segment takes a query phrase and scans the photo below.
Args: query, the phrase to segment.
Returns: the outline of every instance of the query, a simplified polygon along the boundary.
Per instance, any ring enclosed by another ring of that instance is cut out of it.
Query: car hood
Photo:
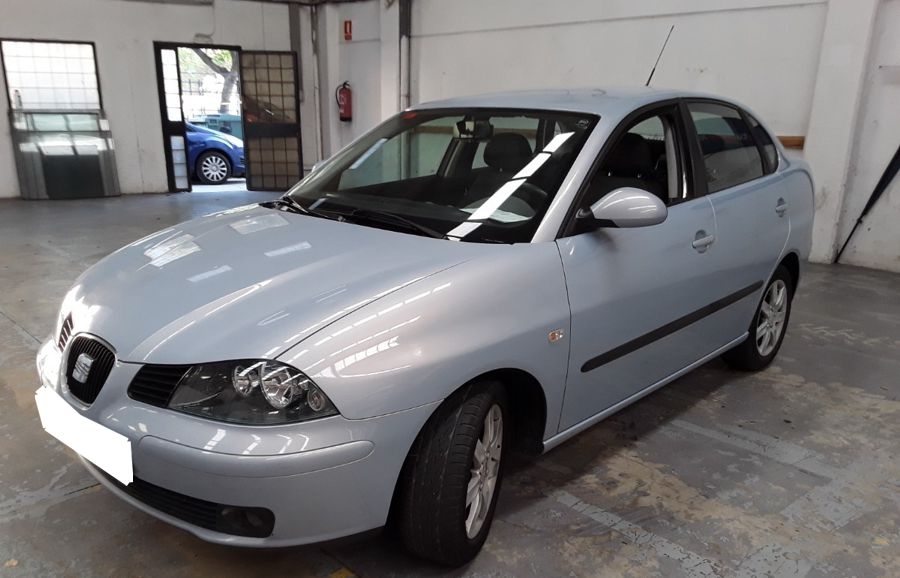
[[[61,318],[71,313],[75,332],[93,333],[113,346],[120,361],[183,364],[245,358],[273,358],[300,341],[351,312],[398,289],[469,259],[484,245],[451,242],[278,211],[251,205],[203,217],[154,233],[111,254],[86,271],[67,294],[61,310]]]
[[[224,133],[219,137],[227,141],[236,148],[243,149],[243,141],[235,136]]]

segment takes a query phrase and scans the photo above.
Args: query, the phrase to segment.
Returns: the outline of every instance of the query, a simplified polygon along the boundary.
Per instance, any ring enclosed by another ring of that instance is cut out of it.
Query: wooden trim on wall
[[[785,136],[781,135],[777,137],[781,142],[785,148],[792,149],[803,149],[805,144],[805,136]]]

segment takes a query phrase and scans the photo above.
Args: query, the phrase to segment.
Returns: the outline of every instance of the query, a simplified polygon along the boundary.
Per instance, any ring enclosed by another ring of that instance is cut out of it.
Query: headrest
[[[486,165],[503,172],[516,172],[526,165],[532,157],[532,150],[527,138],[518,133],[496,133],[488,142],[484,149],[483,156]]]
[[[642,136],[634,133],[626,133],[616,146],[605,164],[607,170],[612,176],[627,177],[647,176],[652,172],[653,168],[652,152],[650,146]]]

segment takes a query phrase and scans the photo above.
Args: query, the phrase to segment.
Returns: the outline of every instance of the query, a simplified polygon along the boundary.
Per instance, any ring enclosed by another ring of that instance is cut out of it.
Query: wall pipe
[[[318,24],[318,9],[317,5],[310,5],[310,11],[311,33],[313,64],[313,79],[314,83],[313,90],[314,105],[316,112],[315,130],[316,134],[316,140],[317,162],[321,161],[325,158],[324,147],[323,130],[322,126],[323,122],[324,114],[322,107],[321,90],[321,79]]]
[[[399,60],[399,109],[403,110],[407,108],[411,105],[411,73],[410,50],[411,24],[411,0],[399,0]]]

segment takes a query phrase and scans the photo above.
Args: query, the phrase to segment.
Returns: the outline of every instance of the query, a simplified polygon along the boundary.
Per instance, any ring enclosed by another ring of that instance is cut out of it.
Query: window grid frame
[[[93,64],[93,87],[83,87],[84,91],[96,90],[97,102],[97,108],[49,108],[43,107],[32,109],[26,106],[25,110],[58,111],[76,111],[81,110],[104,111],[104,103],[97,54],[96,42],[88,40],[64,40],[33,38],[19,38],[2,36],[0,40],[0,68],[2,72],[6,95],[8,110],[21,110],[13,107],[12,93],[13,87],[10,86],[9,73],[7,69],[6,56],[4,49],[4,43],[26,43],[52,45],[81,45],[90,47]],[[53,90],[57,87],[49,87],[49,90]],[[89,74],[82,71],[80,75]],[[65,75],[70,75],[68,69]],[[66,86],[66,90],[71,89]]]

